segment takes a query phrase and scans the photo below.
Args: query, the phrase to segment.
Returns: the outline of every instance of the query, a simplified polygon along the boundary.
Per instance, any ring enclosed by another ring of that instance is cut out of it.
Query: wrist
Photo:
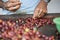
[[[45,1],[47,3],[51,2],[49,1],[51,0],[42,0]]]
[[[46,5],[48,5],[48,3],[43,0],[41,0],[41,4]]]

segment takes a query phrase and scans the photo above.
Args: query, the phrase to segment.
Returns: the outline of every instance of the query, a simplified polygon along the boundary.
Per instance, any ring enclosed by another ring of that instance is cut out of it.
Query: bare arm
[[[42,17],[47,13],[47,5],[50,0],[41,0],[37,6],[36,7],[34,13],[33,18],[37,18]]]

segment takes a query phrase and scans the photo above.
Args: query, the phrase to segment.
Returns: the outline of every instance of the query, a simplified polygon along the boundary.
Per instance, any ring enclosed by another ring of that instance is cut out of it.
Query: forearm
[[[44,6],[48,4],[48,3],[43,0],[42,0],[38,3],[37,7],[40,8],[40,6]]]
[[[48,3],[52,0],[43,0]]]

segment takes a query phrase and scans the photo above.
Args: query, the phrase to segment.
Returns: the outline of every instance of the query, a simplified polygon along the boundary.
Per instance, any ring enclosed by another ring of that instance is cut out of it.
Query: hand
[[[17,0],[10,0],[6,2],[5,2],[4,6],[6,7],[4,8],[10,11],[15,11],[19,9],[21,5],[21,2]]]
[[[14,2],[18,1],[19,2],[21,0],[9,0],[7,1]]]
[[[41,1],[36,8],[34,12],[33,18],[37,18],[42,17],[47,13],[47,3],[45,1],[41,0]]]

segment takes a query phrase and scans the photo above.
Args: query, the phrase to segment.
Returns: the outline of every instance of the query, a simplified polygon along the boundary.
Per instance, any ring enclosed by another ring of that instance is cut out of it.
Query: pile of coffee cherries
[[[55,24],[51,21],[53,20],[49,18],[44,18],[34,19],[30,17],[29,17],[25,19],[23,18],[21,18],[14,20],[11,19],[5,20],[0,19],[0,40],[54,40],[54,36],[50,36],[50,37],[47,36],[42,34],[39,30],[39,28],[47,24]]]

